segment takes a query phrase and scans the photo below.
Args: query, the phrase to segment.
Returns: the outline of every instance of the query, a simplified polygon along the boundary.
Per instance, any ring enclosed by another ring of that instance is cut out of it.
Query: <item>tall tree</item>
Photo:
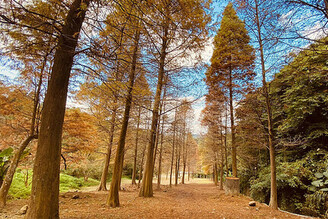
[[[203,46],[207,33],[207,25],[210,20],[210,18],[206,11],[206,7],[209,5],[207,1],[196,0],[190,1],[154,1],[154,5],[149,8],[151,23],[155,21],[157,25],[150,26],[151,30],[149,33],[150,37],[154,32],[152,42],[159,42],[154,45],[155,56],[158,61],[158,66],[157,85],[155,95],[155,99],[152,111],[153,115],[151,127],[151,135],[147,153],[146,168],[144,173],[143,182],[139,195],[145,197],[153,197],[153,192],[152,183],[154,167],[154,149],[156,141],[156,137],[159,115],[159,109],[162,91],[164,75],[169,66],[167,65],[175,58],[187,51],[191,51],[199,49]]]
[[[232,3],[229,3],[223,13],[220,29],[214,39],[214,49],[209,70],[206,74],[206,78],[207,84],[222,90],[228,98],[230,107],[230,117],[232,141],[232,168],[233,176],[237,178],[237,156],[234,111],[234,105],[249,88],[250,90],[250,82],[254,76],[254,71],[253,73],[255,55],[253,47],[249,44],[250,38],[243,22],[238,17],[233,7]]]
[[[278,209],[277,191],[276,174],[275,147],[275,139],[273,129],[273,124],[271,100],[269,87],[267,81],[268,76],[278,65],[279,61],[274,60],[277,52],[279,51],[278,47],[281,36],[284,34],[285,30],[284,25],[279,24],[277,18],[279,15],[278,5],[266,0],[240,0],[238,3],[247,20],[248,27],[255,36],[256,41],[258,45],[259,56],[260,60],[262,80],[262,91],[265,101],[267,117],[268,146],[270,153],[271,179],[271,185],[270,206],[275,209]],[[274,63],[274,66],[270,66],[269,62]]]
[[[119,139],[116,154],[111,184],[109,195],[107,200],[107,204],[111,207],[120,207],[119,198],[119,191],[120,185],[123,166],[125,142],[127,131],[133,94],[133,89],[136,75],[136,71],[138,63],[139,49],[139,43],[141,32],[140,33],[139,20],[132,17],[131,22],[131,30],[133,34],[132,43],[130,47],[131,53],[131,66],[129,74],[128,85],[127,83],[128,88],[126,96],[124,113],[122,125]],[[131,14],[136,14],[135,9],[136,5],[132,4],[130,10]],[[130,17],[130,14],[128,16]]]
[[[75,0],[70,6],[58,43],[46,96],[44,102],[44,106],[41,119],[41,126],[38,141],[38,147],[35,159],[32,189],[29,207],[26,218],[45,218],[43,217],[59,218],[59,175],[61,144],[61,139],[69,79],[79,35],[85,15],[87,9],[90,2],[89,0],[82,1],[80,0]]]

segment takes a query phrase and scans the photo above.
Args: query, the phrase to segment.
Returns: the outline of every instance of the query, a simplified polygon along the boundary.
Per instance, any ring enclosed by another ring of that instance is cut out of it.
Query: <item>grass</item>
[[[31,192],[32,179],[32,175],[30,170],[28,173],[28,183],[26,187],[25,183],[26,175],[26,170],[18,170],[15,174],[13,180],[13,181],[8,194],[9,198],[16,199],[25,199],[29,197]],[[81,189],[83,187],[94,186],[99,184],[99,181],[89,178],[87,182],[86,180],[85,182],[83,178],[78,178],[64,174],[60,174],[60,192],[66,192],[68,191]]]

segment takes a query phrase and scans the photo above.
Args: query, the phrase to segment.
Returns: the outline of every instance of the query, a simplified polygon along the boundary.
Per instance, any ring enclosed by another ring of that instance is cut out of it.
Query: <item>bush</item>
[[[29,175],[27,187],[25,184],[26,172],[27,171],[18,169],[15,174],[13,180],[13,181],[8,193],[8,198],[20,199],[21,198],[25,199],[29,197],[31,192],[32,178],[32,173],[31,169],[28,173]],[[60,176],[60,192],[66,192],[70,190],[76,190],[81,188],[82,187],[94,186],[99,184],[99,181],[89,178],[88,181],[85,181],[84,178],[78,178],[61,173]]]
[[[304,213],[304,206],[307,212],[311,211],[315,212],[318,210],[310,207],[314,205],[306,204],[306,197],[317,190],[322,189],[322,187],[313,187],[314,182],[319,180],[315,177],[320,173],[325,171],[327,166],[326,162],[327,156],[321,157],[322,151],[318,152],[309,152],[305,158],[291,162],[277,162],[277,179],[278,201],[279,206],[281,209],[297,213]],[[260,202],[269,203],[271,182],[270,167],[262,168],[258,176],[255,180],[251,180],[251,187],[250,191],[251,197]],[[324,209],[319,211],[323,213]]]
[[[65,174],[80,178],[81,177],[88,177],[99,180],[101,179],[101,177],[103,169],[103,164],[101,163],[102,164],[95,162],[97,163],[90,163],[87,165],[70,165],[70,166],[67,170],[63,171]],[[111,178],[112,172],[111,166],[110,165],[109,170],[108,178]]]

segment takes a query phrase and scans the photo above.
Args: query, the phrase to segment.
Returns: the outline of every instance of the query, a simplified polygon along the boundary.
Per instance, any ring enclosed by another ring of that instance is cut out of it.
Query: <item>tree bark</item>
[[[70,74],[73,63],[73,59],[78,40],[80,30],[85,16],[86,10],[91,0],[75,0],[71,5],[63,27],[62,32],[59,38],[50,80],[44,102],[44,106],[41,118],[41,125],[33,172],[32,189],[29,207],[26,218],[30,219],[37,218],[59,218],[59,179],[60,167],[61,139],[65,110],[68,88]],[[83,5],[87,7],[81,7]]]
[[[133,94],[132,94],[135,78],[136,67],[137,61],[139,41],[140,36],[140,32],[137,28],[135,35],[132,61],[131,65],[131,69],[129,77],[128,87],[128,91],[125,104],[125,108],[122,125],[120,136],[116,152],[115,162],[109,195],[107,200],[107,204],[111,207],[120,207],[119,198],[119,193],[121,177],[123,167],[124,153],[125,142],[128,125],[129,120],[129,116],[132,102],[132,98]]]
[[[269,206],[276,210],[278,209],[277,190],[276,173],[275,152],[275,148],[273,143],[274,137],[272,129],[272,117],[270,99],[266,81],[266,73],[264,55],[264,51],[261,31],[261,27],[259,17],[258,1],[256,0],[255,0],[256,20],[257,29],[259,46],[260,46],[260,54],[262,73],[262,81],[263,91],[265,98],[267,114],[268,124],[268,139],[270,155],[271,178],[271,180],[270,201]]]
[[[100,183],[98,189],[97,187],[97,191],[107,191],[107,189],[106,185],[109,167],[111,156],[113,141],[115,129],[116,115],[117,111],[117,107],[115,106],[115,107],[113,110],[111,120],[111,125],[109,135],[109,142],[106,155],[105,154],[105,159],[104,166],[102,174]],[[114,102],[115,104],[116,105],[117,99],[115,98]]]
[[[166,56],[166,50],[168,41],[167,36],[168,38],[168,16],[166,22],[163,29],[164,35],[162,39],[162,47],[160,53],[160,58],[158,78],[156,91],[154,104],[152,114],[153,112],[151,128],[150,141],[148,146],[146,164],[142,185],[140,189],[139,196],[146,197],[152,197],[153,195],[152,178],[153,180],[154,163],[153,165],[154,158],[153,158],[156,139],[157,125],[158,124],[159,110],[160,103],[164,76],[165,72],[164,68]]]
[[[138,115],[137,124],[136,135],[135,144],[135,148],[134,153],[135,151],[134,158],[134,162],[132,176],[132,185],[136,185],[136,177],[137,161],[138,146],[139,134],[138,136],[139,132],[140,119],[141,113],[141,106],[139,106]]]

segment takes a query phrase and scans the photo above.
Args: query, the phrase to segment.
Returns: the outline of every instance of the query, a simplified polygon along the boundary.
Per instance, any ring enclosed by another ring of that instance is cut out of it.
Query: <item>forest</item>
[[[93,190],[90,194],[79,193],[71,199],[95,199],[94,208],[104,208],[108,217],[129,218],[126,207],[135,204],[135,209],[141,209],[147,205],[151,209],[163,204],[157,198],[166,197],[166,204],[183,198],[183,202],[192,201],[192,197],[207,201],[208,196],[220,194],[220,202],[214,198],[203,207],[204,214],[186,206],[180,207],[191,214],[174,214],[173,207],[163,205],[168,217],[197,218],[204,217],[247,218],[251,215],[286,218],[282,211],[322,218],[328,218],[328,0],[220,0],[116,0],[0,0],[0,216],[8,217],[12,207],[27,202],[24,218],[75,218],[66,212],[66,198],[72,191]],[[264,205],[245,214],[235,206],[225,215],[214,209],[219,204],[246,202],[246,197]],[[238,182],[237,195],[227,196],[231,182]],[[95,214],[76,218],[105,218]],[[153,218],[155,215],[141,214],[137,218]],[[198,206],[196,202],[189,206]]]

